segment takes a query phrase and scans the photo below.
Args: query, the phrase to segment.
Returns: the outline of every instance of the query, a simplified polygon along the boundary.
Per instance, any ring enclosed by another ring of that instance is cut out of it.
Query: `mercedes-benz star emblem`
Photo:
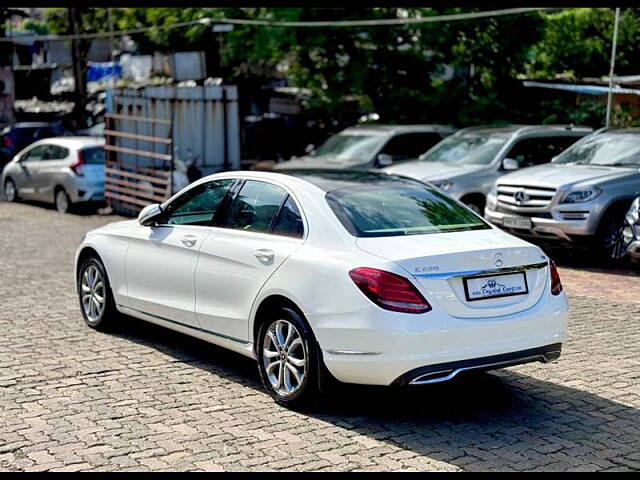
[[[517,204],[521,204],[529,200],[529,196],[528,195],[525,191],[524,189],[520,189],[515,192],[514,197],[515,200]]]
[[[503,260],[503,256],[501,253],[497,253],[494,257],[494,263],[496,267],[500,267],[502,266],[504,262]]]

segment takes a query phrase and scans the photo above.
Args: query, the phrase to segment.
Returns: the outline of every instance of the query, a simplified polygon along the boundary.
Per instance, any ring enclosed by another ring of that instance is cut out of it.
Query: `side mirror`
[[[138,220],[139,224],[145,226],[149,226],[162,214],[162,210],[160,204],[155,203],[147,206],[142,209],[138,216]]]
[[[377,162],[380,167],[384,167],[389,166],[393,164],[393,158],[391,155],[385,154],[379,154],[377,157]]]
[[[306,154],[311,154],[313,153],[315,149],[315,145],[313,144],[308,144],[305,148],[305,150],[304,150]]]
[[[519,163],[515,160],[511,158],[505,158],[502,163],[502,165],[503,169],[508,171],[515,170],[519,169]]]

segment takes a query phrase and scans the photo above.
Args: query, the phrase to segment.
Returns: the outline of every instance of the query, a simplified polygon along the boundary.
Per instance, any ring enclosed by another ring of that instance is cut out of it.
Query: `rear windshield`
[[[101,147],[92,147],[88,148],[82,150],[84,162],[86,164],[105,164],[105,150]]]
[[[326,198],[334,213],[349,232],[358,237],[372,237],[395,236],[450,232],[486,229],[490,228],[486,222],[470,211],[439,192],[426,186],[418,185],[409,185],[400,182],[393,186],[360,186],[336,190],[327,193]]]

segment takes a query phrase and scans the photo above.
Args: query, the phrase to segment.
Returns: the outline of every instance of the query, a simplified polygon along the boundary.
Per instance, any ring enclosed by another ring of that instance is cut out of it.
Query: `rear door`
[[[254,301],[265,282],[288,257],[303,244],[304,229],[300,211],[294,199],[280,186],[262,181],[246,180],[209,236],[205,239],[201,249],[195,275],[196,295],[196,312],[201,328],[224,337],[244,342],[249,340],[248,323],[249,313]]]
[[[54,198],[54,190],[58,183],[63,183],[60,174],[62,169],[66,169],[67,162],[70,152],[68,148],[53,144],[46,144],[41,163],[38,169],[35,180],[38,198],[44,201],[52,201]]]

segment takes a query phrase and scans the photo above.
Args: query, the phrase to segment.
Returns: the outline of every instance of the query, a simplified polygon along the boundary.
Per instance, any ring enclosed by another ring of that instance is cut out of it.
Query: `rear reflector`
[[[428,302],[409,280],[393,273],[377,269],[365,267],[360,267],[350,271],[349,275],[354,282],[363,293],[372,301],[377,305],[384,309],[398,312],[411,313],[424,313],[430,311],[432,308]]]
[[[551,286],[551,293],[554,295],[558,295],[562,292],[563,288],[561,282],[560,277],[555,264],[553,260],[550,260],[550,264]]]

